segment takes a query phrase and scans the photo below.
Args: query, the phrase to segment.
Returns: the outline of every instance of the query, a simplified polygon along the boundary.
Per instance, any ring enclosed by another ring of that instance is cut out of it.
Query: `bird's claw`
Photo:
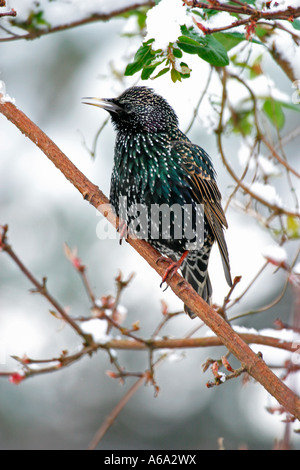
[[[120,234],[120,239],[119,244],[121,245],[124,238],[127,238],[128,233],[127,229],[127,225],[126,222],[122,221],[119,221],[119,225],[117,229],[117,230]]]
[[[184,260],[188,254],[188,251],[185,251],[178,261],[174,261],[169,258],[166,258],[162,256],[158,258],[157,262],[163,259],[164,261],[169,263],[169,265],[164,274],[162,278],[162,283],[161,281],[160,288],[166,281],[168,277],[170,281],[174,275],[180,268]]]
[[[157,264],[161,262],[165,262],[169,264],[173,263],[173,259],[172,261],[170,258],[163,256],[161,256],[157,258],[156,263]]]
[[[177,262],[175,262],[167,258],[166,261],[170,262],[170,264],[166,270],[162,278],[161,284],[160,285],[160,289],[167,280],[169,278],[170,281],[174,275],[180,267],[181,263]],[[168,286],[164,289],[164,291],[166,290]]]

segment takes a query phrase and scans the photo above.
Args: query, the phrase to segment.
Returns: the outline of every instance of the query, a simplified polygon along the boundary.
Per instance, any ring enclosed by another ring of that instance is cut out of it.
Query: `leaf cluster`
[[[223,67],[229,64],[228,51],[242,41],[246,40],[245,34],[234,32],[218,33],[204,36],[200,34],[193,28],[187,28],[184,24],[181,28],[181,34],[175,42],[170,42],[167,51],[161,49],[155,50],[153,47],[154,39],[143,42],[137,51],[132,62],[127,65],[125,72],[126,77],[141,71],[141,76],[142,80],[152,79],[156,78],[170,71],[172,82],[190,77],[191,70],[187,63],[182,60],[184,53],[194,55],[216,67]],[[160,67],[158,72],[154,75],[158,67]]]

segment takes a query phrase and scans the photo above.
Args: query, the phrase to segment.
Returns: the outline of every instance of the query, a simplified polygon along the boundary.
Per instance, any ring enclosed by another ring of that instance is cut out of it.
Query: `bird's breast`
[[[151,196],[154,198],[166,198],[171,186],[172,170],[176,165],[171,154],[171,144],[163,135],[140,134],[131,136],[119,136],[116,142],[112,185],[115,185],[115,191],[134,199],[137,202],[145,203],[147,198]]]

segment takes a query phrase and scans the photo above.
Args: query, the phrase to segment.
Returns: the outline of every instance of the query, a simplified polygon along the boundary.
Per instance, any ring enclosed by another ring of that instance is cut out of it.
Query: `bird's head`
[[[91,100],[91,102],[84,101],[84,103],[93,105],[105,109],[110,113],[111,119],[117,131],[124,132],[162,132],[166,131],[172,127],[178,127],[178,120],[174,111],[164,98],[157,94],[150,88],[143,86],[134,86],[123,92],[119,97],[106,99],[92,98],[83,98],[86,100]]]

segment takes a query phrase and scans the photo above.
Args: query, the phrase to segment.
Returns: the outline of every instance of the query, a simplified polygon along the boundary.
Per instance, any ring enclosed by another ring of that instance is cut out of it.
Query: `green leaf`
[[[127,76],[131,76],[133,75],[142,69],[143,65],[144,64],[139,64],[138,62],[135,62],[128,64],[125,70],[124,75]]]
[[[202,9],[200,11],[195,9],[192,10],[192,13],[199,16],[203,19],[208,19],[215,15],[219,14],[219,12],[220,11],[211,9],[203,8],[203,12]]]
[[[42,11],[40,11],[33,15],[33,20],[32,24],[36,26],[40,26],[38,25],[44,26],[51,27],[50,23],[45,20],[44,17],[44,12]]]
[[[180,73],[181,73],[182,78],[188,78],[190,75],[191,70],[187,64],[183,62],[181,62],[180,65],[181,69]]]
[[[149,65],[144,66],[142,71],[141,78],[143,80],[147,80],[158,66],[162,64],[165,60],[166,59],[159,60],[157,61],[154,56],[154,60],[150,61]]]
[[[227,52],[228,51],[234,47],[241,42],[245,40],[245,35],[241,33],[223,33],[219,32],[221,33],[215,33],[214,36],[225,48]]]
[[[264,25],[257,24],[257,26],[255,28],[255,33],[257,37],[262,38],[267,35],[270,34],[270,30],[263,26]]]
[[[143,80],[147,80],[151,75],[154,71],[158,64],[157,65],[149,66],[143,68],[141,75],[141,79]]]
[[[233,116],[229,119],[228,124],[232,127],[232,131],[235,133],[241,134],[244,136],[250,135],[253,128],[253,115],[252,111],[241,111],[235,113],[234,118]]]
[[[192,28],[193,27],[188,28],[184,25],[182,25],[181,28],[182,35],[190,38],[197,42],[201,41],[203,38],[204,37],[199,34],[198,34],[196,30]]]
[[[221,67],[225,66],[229,64],[229,60],[226,49],[224,47],[220,42],[215,39],[213,35],[204,37],[205,42],[204,46],[200,54],[198,54],[202,59],[206,61],[215,66]]]
[[[201,48],[200,44],[196,41],[189,37],[185,36],[180,36],[177,41],[178,46],[185,52],[191,54],[197,54],[200,52]]]
[[[291,23],[294,28],[298,30],[300,30],[300,20],[296,19]]]
[[[284,126],[285,120],[285,116],[283,112],[281,103],[279,101],[269,98],[267,98],[264,103],[263,106],[263,110],[271,122],[276,128],[280,129]]]
[[[172,68],[171,73],[171,78],[174,83],[177,81],[181,81],[181,76],[180,72],[179,72],[174,68]]]
[[[244,40],[247,40],[245,34],[237,32],[220,32],[214,34],[214,37],[225,47],[226,51],[228,51]],[[262,42],[252,38],[250,42],[258,44],[263,44]]]
[[[174,57],[179,58],[181,58],[183,54],[182,55],[182,51],[178,48],[173,48],[172,50]]]
[[[26,30],[27,31],[33,31],[38,30],[45,27],[49,29],[51,28],[51,24],[47,21],[44,18],[44,11],[41,10],[36,12],[32,11],[29,15],[26,21],[22,22],[20,22],[16,20],[11,20],[12,24],[14,24],[21,28]]]
[[[129,76],[134,74],[139,71],[145,66],[149,64],[153,58],[155,54],[155,53],[152,49],[151,44],[154,40],[150,40],[143,44],[138,50],[135,55],[134,60],[133,62],[128,64],[125,70],[125,76]]]
[[[187,28],[184,24],[181,28],[183,35],[178,38],[177,44],[184,52],[192,54],[197,54],[201,58],[206,61],[215,66],[222,67],[229,64],[229,59],[225,47],[212,35],[208,35],[204,37],[200,36],[193,28]]]
[[[293,238],[298,238],[300,234],[300,223],[298,218],[290,216],[287,216],[287,231],[289,235]]]
[[[184,36],[180,36],[177,41],[178,46],[185,52],[191,54],[197,54],[201,58],[206,61],[215,66],[222,67],[229,64],[229,60],[227,54],[227,52],[223,45],[212,36],[208,36],[204,38],[201,38],[201,43],[194,40],[188,37]]]
[[[163,75],[168,72],[169,72],[170,68],[171,67],[166,67],[164,68],[157,73],[158,74],[151,78],[154,79],[155,79]]]

